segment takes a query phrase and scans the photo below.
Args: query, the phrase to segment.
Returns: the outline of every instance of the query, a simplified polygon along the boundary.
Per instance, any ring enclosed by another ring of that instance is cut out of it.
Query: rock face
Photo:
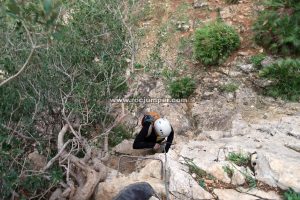
[[[213,101],[211,100],[207,100],[199,102],[200,103],[195,103],[192,109],[191,108],[192,116],[193,120],[196,125],[198,130],[206,131],[211,130],[216,130],[220,131],[229,130],[231,127],[231,123],[233,119],[232,119],[235,113],[235,107],[230,103],[228,103],[226,98],[224,97],[219,96],[218,98]]]
[[[165,181],[169,182],[169,186],[170,196],[174,199],[193,199],[197,200],[204,199],[211,199],[212,195],[203,189],[191,176],[187,171],[188,170],[186,166],[177,162],[177,156],[173,153],[168,153],[167,179],[162,180],[161,173],[161,167],[158,161],[151,161],[146,164],[144,168],[142,168],[140,172],[134,172],[128,176],[122,176],[113,178],[111,177],[107,180],[99,184],[95,197],[96,200],[105,200],[111,199],[115,196],[126,186],[130,184],[143,181],[148,183],[152,186],[159,197],[166,197],[165,188]],[[156,154],[155,157],[160,159],[164,161],[164,154]]]
[[[243,179],[240,178],[235,180],[229,178],[222,168],[224,166],[233,164],[226,159],[229,152],[239,152],[250,155],[252,154],[256,154],[252,160],[256,179],[274,187],[279,187],[283,189],[293,188],[295,191],[300,192],[300,153],[293,148],[287,148],[288,144],[291,146],[299,144],[298,136],[300,131],[299,127],[300,123],[299,116],[281,118],[281,120],[272,122],[262,121],[257,124],[248,124],[241,119],[233,122],[233,128],[230,133],[223,134],[219,132],[220,139],[209,141],[192,141],[185,145],[180,152],[181,156],[192,159],[197,166],[213,175],[218,179],[226,183],[241,184]],[[225,138],[220,138],[224,135],[228,136]]]
[[[166,117],[170,122],[175,131],[175,134],[182,134],[186,132],[191,126],[186,114],[187,107],[186,107],[185,103],[177,102],[167,102],[171,100],[171,96],[167,94],[165,86],[162,81],[157,81],[155,85],[152,84],[151,86],[147,87],[147,91],[143,91],[142,95],[143,94],[149,94],[148,98],[152,103],[147,102],[143,105],[141,105],[141,110],[138,112],[142,114],[141,115],[136,118],[141,119],[143,113],[147,112],[152,111],[158,112],[162,117]],[[141,127],[136,126],[136,131],[140,131],[139,130]],[[151,83],[150,79],[149,82]]]
[[[211,199],[212,195],[203,189],[192,177],[188,172],[188,167],[178,162],[178,157],[173,153],[174,154],[170,153],[168,157],[169,179],[169,190],[172,195],[175,199],[192,199],[196,200],[205,199]],[[157,156],[162,159],[163,161],[165,157],[161,154]]]
[[[236,200],[244,199],[249,200],[260,198],[269,199],[282,199],[274,192],[265,192],[258,189],[245,190],[238,188],[247,182],[246,176],[267,184],[273,187],[279,187],[284,190],[291,188],[297,192],[300,192],[300,154],[297,148],[299,146],[300,122],[299,116],[288,116],[276,121],[270,121],[262,120],[254,124],[248,124],[239,114],[235,116],[230,129],[226,131],[205,131],[195,138],[197,140],[185,140],[178,136],[177,140],[170,150],[167,155],[167,167],[162,169],[158,160],[146,161],[139,167],[140,170],[127,175],[123,175],[117,176],[116,171],[112,170],[106,181],[99,184],[95,197],[96,200],[111,199],[115,196],[125,187],[133,183],[142,182],[146,182],[151,185],[159,197],[166,197],[166,192],[165,183],[168,183],[168,190],[171,199],[210,199],[214,198],[211,194],[202,188],[194,179],[196,175],[190,173],[188,167],[185,162],[185,159],[191,159],[196,166],[212,175],[218,180],[236,186],[237,190],[229,189],[214,189],[214,194],[221,200],[231,199]],[[247,166],[239,166],[227,158],[230,152],[240,153],[246,155],[251,155]],[[113,149],[117,152],[122,153],[133,154],[132,150],[127,147],[131,147],[132,141],[125,141]],[[165,154],[148,155],[149,157],[160,159],[165,164]],[[233,170],[231,176],[225,171],[226,166]],[[249,166],[251,163],[251,170]]]
[[[280,200],[281,198],[274,192],[268,192],[260,191],[256,189],[253,189],[249,191],[241,191],[239,192],[235,190],[231,189],[215,189],[214,192],[218,197],[219,200],[250,200],[265,199]],[[240,190],[242,190],[241,188]],[[243,193],[244,192],[246,193]]]

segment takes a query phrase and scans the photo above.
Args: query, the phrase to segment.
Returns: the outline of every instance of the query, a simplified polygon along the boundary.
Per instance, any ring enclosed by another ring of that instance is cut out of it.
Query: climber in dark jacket
[[[164,118],[160,118],[154,121],[154,118],[150,115],[145,115],[143,119],[143,126],[141,130],[138,135],[137,135],[133,144],[133,149],[138,149],[151,148],[157,151],[160,150],[163,152],[168,152],[169,149],[172,143],[174,136],[174,131],[168,120]],[[167,140],[164,139],[167,138]]]

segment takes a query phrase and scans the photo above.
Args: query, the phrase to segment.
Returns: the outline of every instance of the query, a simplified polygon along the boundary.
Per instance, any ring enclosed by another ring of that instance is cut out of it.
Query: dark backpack
[[[150,184],[146,182],[141,182],[137,183],[131,184],[127,186],[122,190],[118,193],[118,195],[112,200],[149,200],[152,196],[156,196],[156,194],[154,190]]]

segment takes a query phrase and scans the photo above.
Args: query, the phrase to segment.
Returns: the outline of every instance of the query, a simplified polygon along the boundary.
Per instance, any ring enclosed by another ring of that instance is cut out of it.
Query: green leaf
[[[15,0],[9,0],[9,2],[7,4],[8,12],[9,12],[15,15],[19,15],[20,13],[20,9],[17,4]]]
[[[48,14],[51,12],[52,8],[52,0],[44,0],[43,6],[44,8],[45,13]]]

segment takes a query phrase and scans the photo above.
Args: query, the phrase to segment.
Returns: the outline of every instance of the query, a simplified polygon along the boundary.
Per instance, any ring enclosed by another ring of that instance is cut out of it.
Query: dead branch
[[[46,171],[48,168],[52,166],[55,161],[59,158],[67,146],[72,140],[68,140],[62,147],[56,155],[56,156],[53,157],[42,170],[42,171]]]
[[[35,48],[32,48],[28,57],[26,61],[18,72],[12,76],[11,76],[0,83],[0,87],[1,87],[7,83],[14,79],[18,76],[24,71],[31,59],[35,50]]]
[[[23,21],[22,24],[26,32],[31,44],[31,50],[28,57],[27,58],[25,62],[19,71],[15,74],[6,79],[0,83],[0,87],[1,87],[17,77],[25,70],[29,63],[36,49],[37,48],[38,48],[35,43],[34,43],[31,35],[27,27]]]
[[[5,128],[6,128],[6,129],[11,131],[19,136],[24,139],[29,140],[35,140],[33,138],[26,136],[22,133],[18,131],[16,131],[16,128],[14,129],[10,127],[3,124],[0,125]]]

